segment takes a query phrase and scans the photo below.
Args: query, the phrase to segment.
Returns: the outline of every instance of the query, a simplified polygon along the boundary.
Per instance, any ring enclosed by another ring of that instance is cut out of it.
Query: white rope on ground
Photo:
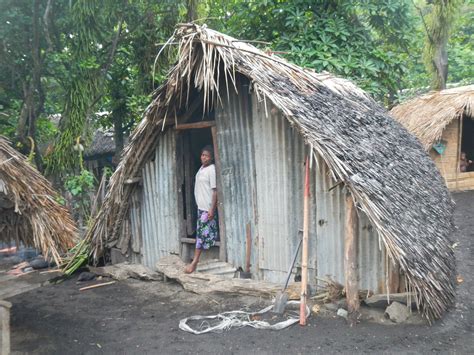
[[[272,309],[274,305],[271,305],[257,312],[233,311],[221,313],[216,315],[206,316],[193,316],[180,320],[179,327],[181,330],[198,335],[212,332],[219,333],[234,327],[239,328],[249,326],[257,329],[280,330],[299,322],[299,317],[297,313],[295,317],[291,317],[284,321],[273,324],[260,320],[252,320],[252,316],[260,315],[266,313]],[[200,326],[197,330],[190,327],[187,322],[193,320],[203,320]],[[211,326],[207,320],[211,320],[212,319],[217,319],[221,320],[218,324]],[[301,301],[288,301],[286,305],[299,305]],[[308,306],[306,306],[306,318],[308,318],[310,314],[310,310]]]

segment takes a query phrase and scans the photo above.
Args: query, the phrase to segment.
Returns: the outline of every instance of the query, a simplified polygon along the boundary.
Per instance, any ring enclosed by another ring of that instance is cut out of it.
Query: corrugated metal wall
[[[316,193],[317,213],[317,223],[318,221],[316,256],[318,277],[329,278],[344,284],[344,232],[345,210],[345,191],[342,185],[336,187],[330,191],[328,190],[337,183],[331,177],[327,166],[320,157],[318,161],[319,170]],[[379,247],[378,235],[373,229],[364,213],[359,210],[359,237],[358,252],[360,288],[376,291],[384,291],[380,288],[385,284],[385,263],[384,254]]]
[[[301,235],[297,232],[303,227],[303,194],[305,147],[303,140],[296,130],[291,128],[288,122],[277,109],[267,102],[267,107],[265,111],[265,102],[260,102],[253,96],[253,111],[256,170],[258,193],[258,208],[259,264],[264,274],[264,278],[271,281],[283,282]],[[315,250],[316,232],[316,219],[315,214],[311,212],[310,231],[310,248]],[[315,253],[310,253],[308,269],[315,270],[316,266]],[[314,194],[315,181],[316,175],[312,174],[311,185]],[[315,206],[314,199],[311,199],[310,208],[314,212]]]
[[[143,253],[143,259],[142,263],[146,266],[153,268],[160,257],[172,254],[179,254],[180,247],[179,236],[178,202],[177,201],[178,194],[176,172],[176,132],[170,128],[165,134],[161,135],[157,143],[155,154],[155,158],[147,163],[142,170],[143,182],[143,189],[141,215],[142,227]]]
[[[248,81],[241,77],[237,82],[238,94],[232,91],[228,96],[223,97],[223,105],[216,110],[216,123],[219,153],[221,165],[221,178],[223,189],[223,202],[225,214],[227,260],[235,266],[245,267],[246,233],[246,226],[250,223],[252,242],[251,265],[253,274],[257,273],[257,242],[255,230],[256,217],[255,212],[255,166],[251,104]]]

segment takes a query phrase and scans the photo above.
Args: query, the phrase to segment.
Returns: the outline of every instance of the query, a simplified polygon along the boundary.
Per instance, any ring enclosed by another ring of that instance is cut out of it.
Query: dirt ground
[[[472,327],[474,290],[473,285],[474,192],[454,194],[457,206],[455,219],[458,227],[453,239],[457,243],[458,273],[465,281],[458,286],[458,295],[456,305],[444,318],[433,325],[382,325],[365,321],[351,328],[344,319],[331,314],[310,317],[307,328],[296,325],[282,331],[269,331],[247,328],[235,329],[219,334],[192,335],[178,329],[179,320],[192,315],[202,314],[206,315],[244,308],[255,310],[269,304],[271,300],[221,295],[203,297],[183,291],[179,284],[130,280],[79,293],[75,278],[64,283],[39,288],[8,299],[13,303],[11,324],[12,334],[12,353],[53,354],[134,354],[151,353],[168,354],[177,353],[242,354],[255,353],[264,354],[293,353],[297,354],[321,352],[338,353],[419,353],[436,352],[460,354],[474,353],[474,343]]]

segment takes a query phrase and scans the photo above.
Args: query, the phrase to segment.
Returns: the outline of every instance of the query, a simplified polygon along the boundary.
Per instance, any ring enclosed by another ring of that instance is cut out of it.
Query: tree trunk
[[[114,164],[118,164],[120,160],[122,149],[123,151],[124,143],[123,121],[123,117],[119,109],[119,112],[112,112],[112,118],[114,126],[114,134],[115,148],[115,152],[113,160]]]
[[[433,79],[434,85],[433,89],[437,90],[441,90],[446,89],[446,85],[448,73],[448,63],[447,44],[448,38],[446,37],[439,42],[433,44],[435,48],[434,49],[433,65],[435,69],[434,77]]]
[[[198,0],[187,0],[187,12],[186,16],[187,22],[191,22],[197,19]]]

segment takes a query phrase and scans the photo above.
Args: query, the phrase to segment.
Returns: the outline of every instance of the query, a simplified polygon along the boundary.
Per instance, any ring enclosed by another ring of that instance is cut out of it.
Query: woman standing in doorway
[[[202,164],[196,175],[194,194],[198,210],[197,217],[196,243],[194,257],[191,264],[187,265],[185,269],[185,273],[191,273],[195,271],[202,251],[210,249],[215,243],[218,238],[218,228],[216,210],[217,203],[216,174],[215,166],[213,163],[213,150],[211,146],[206,146],[201,151],[200,159]]]

